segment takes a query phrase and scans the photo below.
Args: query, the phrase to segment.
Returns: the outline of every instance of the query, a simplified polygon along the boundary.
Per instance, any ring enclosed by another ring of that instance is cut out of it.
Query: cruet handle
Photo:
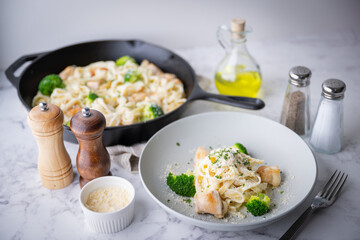
[[[231,46],[231,45],[230,41],[226,40],[224,36],[224,32],[227,31],[225,32],[231,33],[231,31],[226,25],[222,25],[218,27],[217,32],[217,38],[221,46],[226,50],[230,48]]]

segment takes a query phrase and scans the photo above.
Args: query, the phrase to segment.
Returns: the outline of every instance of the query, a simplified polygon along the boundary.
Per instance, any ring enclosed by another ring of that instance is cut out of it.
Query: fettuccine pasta
[[[195,198],[197,213],[210,213],[221,219],[227,212],[238,214],[240,207],[249,200],[250,196],[265,192],[269,185],[267,182],[262,181],[262,176],[256,170],[256,165],[263,163],[263,160],[256,159],[239,151],[236,147],[226,147],[217,149],[212,151],[199,147],[194,162],[194,169],[196,193]]]
[[[43,95],[39,90],[33,100],[33,107],[43,101],[57,105],[64,113],[64,124],[68,122],[75,113],[79,111],[85,106],[99,111],[105,116],[106,122],[106,126],[116,126],[132,124],[143,121],[143,109],[149,104],[155,104],[159,106],[165,114],[176,109],[186,101],[183,84],[174,74],[164,73],[157,67],[145,59],[140,65],[132,61],[128,61],[123,65],[118,67],[114,61],[101,61],[93,63],[83,67],[75,66],[69,66],[59,74],[65,85],[65,88],[55,88],[50,96]],[[126,81],[126,74],[133,73],[135,71],[137,80]],[[95,94],[96,99],[92,100],[87,97],[91,94]]]

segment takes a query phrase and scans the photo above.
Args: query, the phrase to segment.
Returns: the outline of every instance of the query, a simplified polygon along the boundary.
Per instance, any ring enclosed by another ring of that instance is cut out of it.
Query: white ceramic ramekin
[[[113,233],[118,232],[126,228],[131,222],[134,216],[135,190],[132,184],[128,181],[123,178],[115,176],[105,176],[93,180],[85,185],[80,192],[80,204],[85,216],[85,220],[89,227],[94,231],[100,233]],[[89,194],[97,189],[111,186],[116,187],[121,187],[127,191],[130,195],[130,201],[128,205],[121,209],[117,211],[108,213],[103,213],[95,212],[89,209],[84,205],[88,198]]]

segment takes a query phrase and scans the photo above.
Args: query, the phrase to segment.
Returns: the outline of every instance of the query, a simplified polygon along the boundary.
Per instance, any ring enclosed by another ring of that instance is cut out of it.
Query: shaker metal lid
[[[31,109],[31,110],[28,115],[28,122],[30,126],[34,132],[42,133],[46,133],[51,132],[56,130],[56,131],[60,128],[62,128],[64,117],[62,112],[59,107],[53,104],[44,102],[41,102],[40,104]]]
[[[90,117],[91,115],[90,108],[86,107],[82,108],[82,115],[85,117]]]
[[[328,99],[340,99],[344,98],[344,93],[346,89],[346,84],[342,81],[338,79],[329,79],[325,81],[324,81],[322,85],[322,96],[323,96]]]
[[[291,68],[289,72],[289,78],[290,76],[289,83],[291,83],[291,84],[296,86],[303,87],[308,86],[310,83],[310,79],[312,74],[310,69],[306,67],[302,66],[296,66],[292,68]]]
[[[43,102],[41,102],[30,111],[28,115],[31,121],[41,122],[50,121],[54,120],[59,117],[60,113],[62,113],[60,109],[55,105],[49,103]]]
[[[41,111],[47,111],[49,109],[47,103],[45,102],[40,102],[39,106]]]
[[[77,138],[84,139],[94,139],[100,137],[106,126],[106,120],[103,114],[100,112],[96,110],[88,108],[89,107],[84,107],[81,111],[77,112],[71,119],[70,122],[70,128]]]

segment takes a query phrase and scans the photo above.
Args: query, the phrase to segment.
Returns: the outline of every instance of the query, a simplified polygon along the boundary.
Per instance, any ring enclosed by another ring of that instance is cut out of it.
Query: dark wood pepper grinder
[[[103,143],[102,136],[106,123],[105,117],[99,111],[91,110],[87,107],[84,107],[81,112],[76,113],[72,118],[70,122],[70,127],[79,142],[79,148],[77,156],[77,168],[80,175],[79,180],[81,188],[88,182],[96,178],[108,175],[111,175],[110,168],[110,156]]]

